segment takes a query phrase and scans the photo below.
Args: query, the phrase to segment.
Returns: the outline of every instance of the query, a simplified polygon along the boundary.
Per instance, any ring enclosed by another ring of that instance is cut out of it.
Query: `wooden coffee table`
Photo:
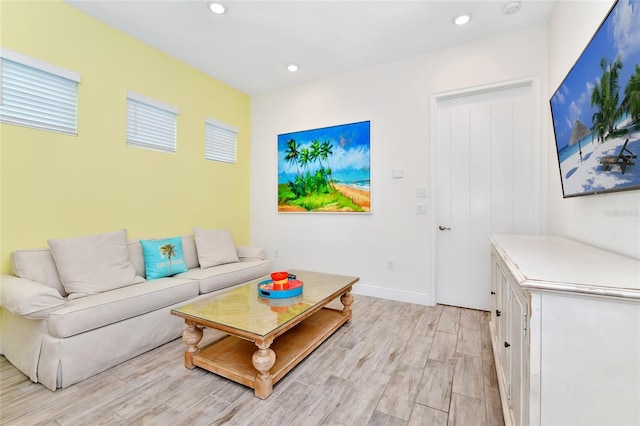
[[[287,299],[266,299],[258,296],[257,285],[261,280],[252,281],[229,290],[172,310],[171,314],[184,318],[187,326],[183,333],[182,340],[187,346],[185,353],[185,366],[190,369],[199,367],[254,389],[257,397],[265,399],[272,393],[273,385],[344,324],[351,321],[353,297],[350,293],[353,286],[360,278],[297,270],[288,270],[304,283],[303,294]],[[198,346],[203,334],[202,327],[209,327],[227,333],[226,337],[202,348]],[[343,307],[342,311],[325,306],[339,297]]]

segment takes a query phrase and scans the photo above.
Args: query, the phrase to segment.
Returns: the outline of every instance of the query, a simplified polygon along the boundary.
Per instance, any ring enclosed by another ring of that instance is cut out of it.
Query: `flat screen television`
[[[640,189],[640,164],[637,159],[640,152],[640,0],[618,0],[614,4],[588,44],[551,98],[550,103],[560,175],[564,198],[618,191]]]

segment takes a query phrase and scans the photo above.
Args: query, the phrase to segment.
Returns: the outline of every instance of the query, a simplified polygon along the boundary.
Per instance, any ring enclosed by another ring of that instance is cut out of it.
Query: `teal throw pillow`
[[[145,262],[146,276],[147,280],[151,280],[177,274],[188,270],[185,263],[182,246],[182,237],[177,237],[162,239],[140,240],[143,250]]]

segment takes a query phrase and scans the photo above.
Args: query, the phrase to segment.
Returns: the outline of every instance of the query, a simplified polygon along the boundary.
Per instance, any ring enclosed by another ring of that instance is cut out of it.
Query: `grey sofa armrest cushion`
[[[17,315],[27,316],[31,318],[39,318],[38,312],[42,311],[65,304],[65,300],[56,289],[47,286],[27,279],[21,278],[11,275],[2,275],[0,279],[0,300],[2,307]]]
[[[264,260],[267,258],[267,253],[264,248],[249,246],[236,246],[237,253],[240,260],[246,259],[257,260],[255,259]]]

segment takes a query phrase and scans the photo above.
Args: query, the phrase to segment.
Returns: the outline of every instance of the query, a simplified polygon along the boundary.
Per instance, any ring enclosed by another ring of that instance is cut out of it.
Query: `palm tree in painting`
[[[315,186],[319,188],[326,188],[322,190],[325,191],[329,188],[333,188],[330,177],[331,173],[331,169],[329,168],[327,162],[327,168],[323,162],[328,160],[328,156],[333,154],[331,142],[327,141],[321,143],[317,140],[313,140],[310,149],[310,161],[317,161],[319,165],[319,169],[316,173],[315,180],[319,183]]]
[[[310,150],[306,146],[300,150],[299,164],[302,167],[307,170],[306,171],[304,179],[304,191],[305,195],[311,194],[312,190],[310,183],[311,181],[310,176],[309,165],[311,158]]]
[[[297,173],[299,177],[300,175],[299,162],[299,158],[300,154],[297,143],[293,138],[287,142],[287,149],[285,152],[285,160],[291,163],[295,163],[297,168]]]
[[[619,58],[613,62],[608,64],[605,56],[601,60],[600,65],[603,72],[601,79],[594,87],[591,94],[591,106],[598,106],[599,110],[592,117],[594,128],[604,128],[610,135],[615,129],[615,124],[622,114],[622,110],[619,106],[619,74],[623,64]]]
[[[171,258],[175,256],[176,255],[175,251],[175,247],[173,244],[167,243],[159,247],[160,252],[162,256],[163,257],[167,256],[168,260],[168,270],[170,273],[171,269]]]
[[[318,140],[313,140],[310,144],[300,147],[293,138],[287,142],[287,147],[284,158],[287,162],[296,164],[297,172],[296,178],[289,181],[288,186],[295,198],[300,198],[306,196],[310,196],[316,193],[329,193],[331,189],[335,189],[331,175],[332,171],[328,165],[328,160],[329,156],[333,155],[333,144],[328,140],[322,143]],[[312,172],[312,164],[317,163],[319,167]]]
[[[309,175],[309,164],[311,160],[311,155],[310,151],[307,147],[303,147],[300,152],[299,163],[302,167],[306,169],[307,175]]]
[[[322,167],[322,163],[320,160],[320,147],[321,149],[320,142],[317,140],[313,140],[310,147],[310,155],[309,153],[310,158],[309,158],[311,162],[318,161],[319,161],[321,169]]]
[[[640,65],[635,65],[635,73],[630,78],[625,89],[625,97],[622,103],[622,108],[631,115],[633,122],[636,123],[640,121]]]
[[[319,157],[327,162],[327,173],[329,180],[329,185],[334,189],[333,185],[332,172],[328,162],[328,157],[333,155],[333,150],[332,152],[333,147],[332,143],[328,140],[321,143]]]

